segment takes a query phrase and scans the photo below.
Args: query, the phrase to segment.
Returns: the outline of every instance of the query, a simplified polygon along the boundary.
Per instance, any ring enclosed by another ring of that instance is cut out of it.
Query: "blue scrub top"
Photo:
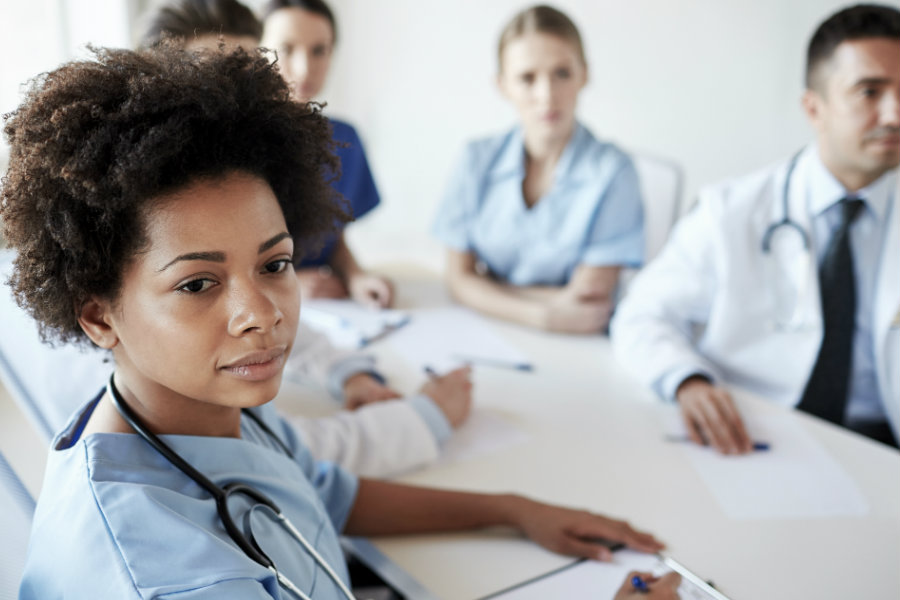
[[[332,183],[333,189],[347,199],[354,219],[361,218],[379,204],[380,198],[366,156],[362,143],[356,131],[351,125],[332,118],[333,139],[339,144],[335,151],[341,163],[341,177]],[[297,268],[325,265],[329,263],[338,236],[334,235],[327,239],[322,249],[318,254],[304,257]]]
[[[28,600],[113,598],[117,600],[155,598],[186,600],[234,598],[251,599],[289,598],[269,571],[246,556],[226,534],[210,495],[135,434],[93,434],[81,440],[81,431],[100,396],[81,408],[53,444],[34,523],[20,599]],[[296,458],[289,458],[252,419],[242,418],[241,439],[176,435],[160,436],[201,473],[220,486],[235,481],[251,485],[274,501],[346,583],[349,579],[337,537],[355,500],[357,479],[329,463],[316,463],[270,404],[254,410],[291,450]],[[253,531],[278,568],[313,599],[344,598],[329,576],[290,536],[279,529],[254,523]],[[240,528],[246,506],[240,499],[233,514]]]
[[[521,187],[525,176],[525,151],[522,131],[518,128],[502,135],[472,142],[466,148],[453,176],[434,225],[434,234],[452,249],[475,254],[495,277],[514,285],[566,285],[576,266],[639,266],[644,257],[643,206],[636,171],[629,156],[612,144],[598,141],[587,128],[576,122],[575,131],[557,163],[553,187],[532,207],[526,206]]]

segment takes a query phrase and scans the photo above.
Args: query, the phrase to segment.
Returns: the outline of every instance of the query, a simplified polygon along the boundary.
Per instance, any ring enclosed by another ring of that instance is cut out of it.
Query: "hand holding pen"
[[[426,366],[425,370],[429,377],[429,381],[420,388],[420,393],[429,396],[443,413],[452,427],[456,428],[466,420],[471,410],[472,396],[472,384],[470,380],[471,371],[470,367],[463,367],[450,372],[442,376],[437,374],[433,369]]]
[[[657,578],[650,573],[631,571],[625,581],[616,594],[615,600],[675,600],[679,598],[678,589],[681,582],[681,576],[673,571]]]

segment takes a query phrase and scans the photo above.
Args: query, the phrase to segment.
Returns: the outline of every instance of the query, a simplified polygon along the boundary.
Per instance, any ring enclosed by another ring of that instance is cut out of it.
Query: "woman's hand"
[[[597,541],[620,542],[633,549],[645,552],[658,552],[665,546],[649,534],[635,530],[626,522],[612,519],[582,510],[575,510],[541,503],[521,497],[514,512],[513,522],[528,537],[542,546],[556,553],[605,561],[612,560],[612,550]]]
[[[612,309],[612,303],[606,299],[585,298],[579,296],[569,288],[562,288],[544,303],[543,328],[547,330],[562,333],[593,334],[601,332],[608,324]]]
[[[367,373],[359,373],[348,378],[345,382],[343,388],[345,401],[344,405],[347,410],[355,410],[366,404],[400,398],[400,393],[384,385]]]
[[[348,286],[350,296],[356,301],[362,304],[379,308],[387,308],[393,303],[393,288],[391,282],[386,278],[364,272],[359,272],[349,278]]]
[[[655,577],[650,573],[632,571],[627,576],[625,581],[616,594],[614,600],[678,600],[679,596],[677,591],[681,581],[681,577],[678,573],[670,572],[659,578]],[[636,589],[632,582],[635,576],[642,578],[648,589],[644,590]]]
[[[470,413],[472,398],[472,385],[470,380],[471,370],[468,366],[454,370],[445,375],[431,379],[421,387],[420,392],[430,397],[441,410],[452,427],[456,428],[464,422]]]

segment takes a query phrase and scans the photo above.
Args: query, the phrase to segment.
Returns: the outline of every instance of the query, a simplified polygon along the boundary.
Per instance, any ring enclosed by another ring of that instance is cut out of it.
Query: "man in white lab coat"
[[[704,190],[695,209],[681,220],[663,252],[636,277],[610,328],[616,355],[630,370],[665,399],[678,401],[691,439],[727,453],[746,453],[753,447],[726,385],[744,387],[782,405],[792,406],[895,446],[900,435],[900,203],[896,170],[900,160],[900,11],[886,6],[861,5],[839,11],[823,23],[810,40],[803,107],[815,132],[815,141],[791,159],[745,177]]]

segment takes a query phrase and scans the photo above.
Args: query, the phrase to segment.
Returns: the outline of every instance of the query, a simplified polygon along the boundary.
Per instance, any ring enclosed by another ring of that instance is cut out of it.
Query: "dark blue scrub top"
[[[359,219],[379,204],[380,199],[365,153],[362,143],[355,129],[347,123],[334,119],[330,119],[333,130],[333,138],[339,145],[335,150],[341,164],[341,178],[332,183],[332,187],[349,201],[353,219]],[[337,239],[336,235],[328,238],[320,254],[304,257],[298,266],[299,268],[329,264]]]

